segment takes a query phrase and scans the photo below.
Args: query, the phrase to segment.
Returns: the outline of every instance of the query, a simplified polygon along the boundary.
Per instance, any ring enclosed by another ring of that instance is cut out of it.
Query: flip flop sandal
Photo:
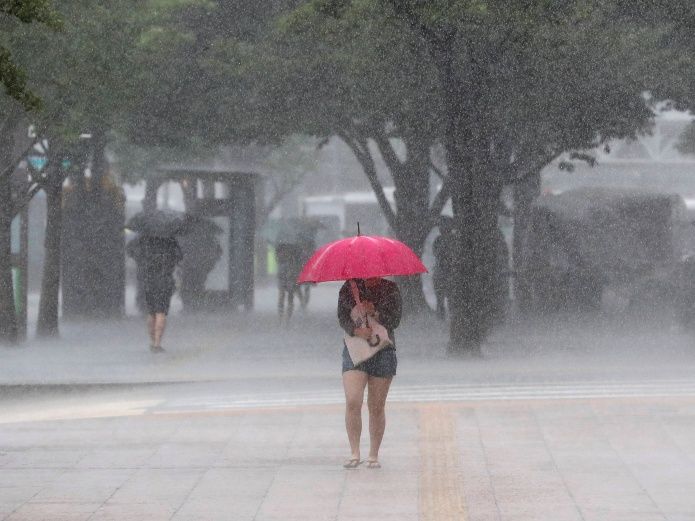
[[[343,463],[343,468],[348,469],[355,469],[363,462],[356,458],[351,458],[347,460]]]
[[[366,467],[369,469],[380,469],[381,467],[379,461],[375,460],[368,460],[366,464]]]

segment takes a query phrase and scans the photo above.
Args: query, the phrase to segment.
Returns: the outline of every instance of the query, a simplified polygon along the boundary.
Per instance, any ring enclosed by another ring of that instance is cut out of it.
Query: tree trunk
[[[408,245],[418,256],[422,256],[426,239],[433,226],[430,217],[429,186],[429,149],[426,145],[418,146],[410,140],[406,140],[408,156],[400,171],[393,172],[395,188],[394,198],[396,203],[398,228],[396,232],[398,239]],[[415,314],[432,311],[425,298],[420,275],[411,277],[403,277],[399,281],[402,292],[404,314]]]
[[[186,179],[179,182],[182,191],[184,204],[184,208],[186,212],[194,213],[196,209],[197,199],[197,180]]]
[[[18,341],[18,330],[12,274],[11,245],[11,227],[13,216],[11,190],[11,177],[0,178],[0,343],[13,344]]]
[[[529,225],[531,203],[540,195],[540,171],[514,185],[514,224],[513,251],[512,255],[514,272],[514,292],[517,308],[522,314],[530,311],[530,287],[524,269],[522,253]]]
[[[450,315],[450,330],[449,351],[455,353],[479,355],[481,346],[492,324],[495,310],[494,285],[497,262],[497,216],[501,185],[492,167],[494,163],[490,156],[489,130],[485,128],[485,108],[477,106],[478,99],[483,99],[485,71],[473,67],[466,82],[453,73],[452,55],[447,54],[440,64],[448,118],[446,129],[445,142],[452,192],[456,250],[452,264],[453,269],[451,291],[449,299]]]
[[[99,192],[101,188],[101,184],[106,176],[108,175],[108,163],[106,158],[105,151],[107,144],[107,137],[105,131],[101,129],[98,129],[93,132],[91,140],[92,150],[91,172],[94,185],[95,193]]]
[[[62,208],[62,182],[55,181],[48,184],[45,189],[47,210],[47,221],[44,246],[45,255],[37,327],[37,337],[55,337],[59,335],[59,323],[58,319],[61,264]],[[62,172],[55,171],[51,173],[58,176],[62,179]]]
[[[468,171],[461,190],[456,189],[452,196],[458,255],[453,256],[453,277],[450,298],[450,335],[449,348],[451,352],[479,354],[481,345],[489,331],[495,313],[494,284],[497,261],[497,216],[499,191],[485,185],[490,183],[489,172],[483,169],[478,169],[473,166]]]
[[[12,221],[14,216],[12,194],[12,178],[11,174],[0,176],[0,343],[13,344],[18,341],[18,329],[12,273],[11,234]],[[4,172],[6,168],[14,160],[13,155],[14,150],[13,123],[9,118],[0,128],[0,172]]]
[[[161,180],[157,179],[147,179],[145,186],[145,195],[142,201],[142,208],[144,212],[153,211],[157,209],[157,194],[158,190],[161,185]]]

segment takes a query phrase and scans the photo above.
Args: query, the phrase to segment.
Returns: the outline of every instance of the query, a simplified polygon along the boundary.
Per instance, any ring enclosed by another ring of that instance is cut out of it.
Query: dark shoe
[[[160,346],[150,345],[150,351],[153,353],[162,353],[166,351]]]

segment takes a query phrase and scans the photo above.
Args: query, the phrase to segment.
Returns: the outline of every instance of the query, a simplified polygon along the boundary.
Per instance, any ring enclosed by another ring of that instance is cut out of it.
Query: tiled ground
[[[554,400],[389,404],[387,433],[382,452],[383,469],[344,471],[339,464],[347,453],[341,406],[172,414],[145,413],[139,416],[0,424],[0,518],[6,521],[67,520],[281,521],[303,520],[358,521],[473,520],[695,521],[695,398],[648,398],[644,399]]]

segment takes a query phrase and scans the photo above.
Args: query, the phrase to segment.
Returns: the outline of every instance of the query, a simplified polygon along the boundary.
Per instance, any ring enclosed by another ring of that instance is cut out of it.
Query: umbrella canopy
[[[225,230],[212,220],[195,214],[189,214],[189,220],[186,224],[185,229],[185,234],[205,234],[216,235],[221,233]]]
[[[360,236],[343,239],[329,243],[317,250],[305,265],[297,281],[297,283],[335,281],[401,275],[411,275],[428,272],[426,268],[415,253],[407,246],[401,242],[391,238],[376,236]]]
[[[155,210],[137,213],[126,223],[126,228],[144,235],[148,236],[165,238],[187,233],[192,223],[192,219],[189,214],[172,210]]]

